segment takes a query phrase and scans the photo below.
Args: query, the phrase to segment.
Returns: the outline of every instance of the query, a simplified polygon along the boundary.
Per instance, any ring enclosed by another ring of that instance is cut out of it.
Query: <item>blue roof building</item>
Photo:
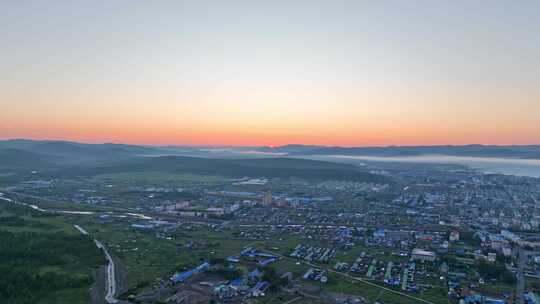
[[[261,277],[262,277],[263,273],[262,271],[261,271],[257,268],[255,269],[248,274],[248,278],[251,280],[252,279],[257,279]]]
[[[210,264],[206,262],[202,264],[191,270],[179,273],[174,274],[170,279],[173,283],[179,283],[183,282],[193,275],[207,270],[208,268],[209,270]]]
[[[258,264],[263,267],[267,266],[268,265],[277,261],[278,259],[275,257],[271,257],[271,258],[264,260],[259,261],[259,263]]]
[[[183,273],[178,273],[172,276],[170,279],[173,283],[179,283],[183,282],[193,275],[194,273],[191,269],[190,271],[182,272]]]

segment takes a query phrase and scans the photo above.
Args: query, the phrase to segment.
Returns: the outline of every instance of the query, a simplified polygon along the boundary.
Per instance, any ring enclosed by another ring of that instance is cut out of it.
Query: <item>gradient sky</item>
[[[471,143],[502,144],[540,144],[540,1],[190,1],[45,1],[0,1],[0,138],[30,138],[150,144],[229,145],[272,145],[299,143],[354,146],[371,145],[464,144]]]

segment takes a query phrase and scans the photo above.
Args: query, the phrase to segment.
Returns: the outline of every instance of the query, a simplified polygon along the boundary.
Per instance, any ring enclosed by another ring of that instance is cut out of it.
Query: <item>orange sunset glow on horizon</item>
[[[537,58],[540,51],[540,23],[534,13],[540,6],[533,2],[516,5],[495,1],[488,7],[481,3],[427,3],[421,7],[404,1],[386,5],[375,2],[321,2],[316,6],[303,1],[268,3],[257,5],[242,1],[205,3],[182,1],[170,3],[137,2],[126,7],[118,3],[4,3],[1,10],[2,42],[0,93],[0,139],[20,138],[66,140],[94,143],[108,142],[153,145],[258,146],[276,146],[294,143],[336,146],[503,144],[540,144],[540,63]],[[507,14],[508,6],[519,13]]]

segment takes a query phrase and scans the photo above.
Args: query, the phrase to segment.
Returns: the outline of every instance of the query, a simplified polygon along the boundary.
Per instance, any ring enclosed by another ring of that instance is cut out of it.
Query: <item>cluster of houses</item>
[[[326,283],[328,282],[328,278],[327,271],[323,269],[317,268],[312,268],[309,268],[303,276],[303,279],[307,280],[318,281],[322,283]]]
[[[307,246],[302,244],[298,244],[290,255],[291,257],[303,259],[309,262],[317,261],[316,262],[328,263],[331,259],[335,257],[336,253],[336,248],[326,248],[314,246]]]
[[[204,263],[190,270],[178,273],[176,273],[172,276],[170,277],[170,281],[174,284],[181,283],[185,281],[191,277],[196,274],[201,273],[209,269],[211,265],[207,262]]]
[[[247,277],[239,277],[229,281],[221,283],[217,285],[213,288],[213,293],[221,300],[225,300],[233,298],[238,296],[247,297],[261,297],[265,296],[265,292],[270,287],[270,283],[261,279],[264,273],[261,269],[256,268],[248,274]]]
[[[480,239],[482,248],[488,248],[505,256],[510,256],[512,252],[512,242],[519,242],[520,237],[511,232],[506,230],[502,230],[500,234],[496,234],[482,231],[475,232],[475,237],[478,237]]]
[[[265,271],[264,267],[269,265],[279,260],[279,257],[272,254],[269,254],[249,247],[241,251],[240,256],[230,256],[225,260],[231,264],[228,266],[234,268],[234,264],[239,262],[243,259],[256,263],[256,267],[244,276],[237,277],[231,280],[220,282],[216,284],[201,281],[201,285],[205,284],[212,288],[212,293],[221,300],[227,300],[239,296],[244,298],[255,297],[263,297],[270,286],[270,282],[262,280]],[[190,270],[177,273],[170,277],[170,282],[174,285],[183,283],[197,274],[216,268],[209,263],[206,262]]]
[[[187,201],[173,202],[167,201],[162,204],[154,207],[151,209],[155,212],[161,213],[172,214],[181,216],[194,217],[199,216],[216,215],[220,216],[230,214],[232,214],[240,209],[240,203],[226,204],[221,207],[214,207],[202,208],[197,205],[192,205],[191,201]]]

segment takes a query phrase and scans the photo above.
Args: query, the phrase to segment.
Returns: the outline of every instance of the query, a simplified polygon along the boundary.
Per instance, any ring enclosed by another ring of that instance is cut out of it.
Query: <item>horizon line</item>
[[[132,143],[113,141],[93,141],[77,140],[62,138],[49,138],[45,139],[39,138],[9,137],[11,138],[0,138],[0,141],[20,141],[65,142],[82,144],[97,145],[113,144],[114,145],[128,145],[154,147],[167,147],[218,148],[272,148],[272,149],[289,146],[309,146],[325,148],[383,148],[412,147],[462,147],[466,146],[503,147],[513,146],[515,147],[536,146],[540,146],[540,143],[518,144],[484,143],[450,144],[428,144],[406,145],[360,145],[356,146],[352,145],[331,145],[302,143],[290,143],[279,145],[245,145],[223,144],[203,144],[199,145],[189,144],[154,144]]]

